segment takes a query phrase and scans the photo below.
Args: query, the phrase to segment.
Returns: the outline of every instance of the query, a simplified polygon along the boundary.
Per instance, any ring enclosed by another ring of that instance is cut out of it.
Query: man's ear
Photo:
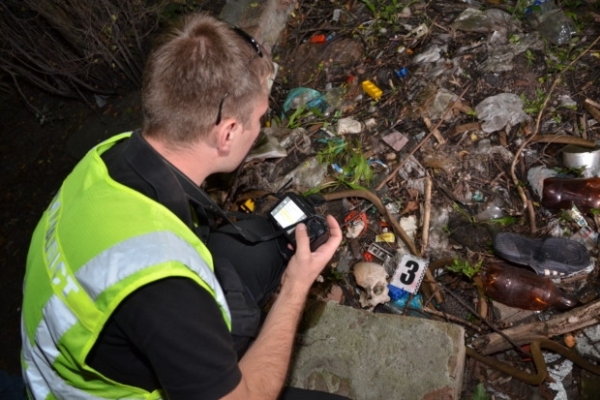
[[[220,153],[227,154],[231,151],[232,146],[234,142],[237,138],[238,132],[241,126],[234,118],[227,118],[220,123],[216,128],[216,136],[217,141],[216,142],[217,148]]]

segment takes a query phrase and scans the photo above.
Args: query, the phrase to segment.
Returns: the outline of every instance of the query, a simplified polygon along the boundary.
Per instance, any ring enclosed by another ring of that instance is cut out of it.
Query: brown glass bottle
[[[538,311],[553,307],[562,310],[574,307],[579,302],[575,298],[563,292],[548,278],[539,275],[524,268],[516,267],[503,263],[494,263],[488,265],[482,270],[481,275],[484,293],[491,298],[499,302],[515,308]]]
[[[600,209],[600,178],[596,177],[586,178],[560,178],[552,177],[544,180],[541,204],[545,207],[551,209],[569,209],[574,205],[583,212],[587,212],[594,208]]]

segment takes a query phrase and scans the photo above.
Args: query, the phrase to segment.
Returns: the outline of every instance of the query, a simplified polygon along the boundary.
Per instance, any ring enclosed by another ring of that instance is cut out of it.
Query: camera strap
[[[135,171],[134,178],[127,176],[118,181],[137,190],[164,205],[178,216],[203,242],[207,242],[212,228],[215,227],[215,218],[221,218],[228,222],[233,229],[229,229],[227,234],[235,235],[252,244],[268,241],[283,235],[284,231],[278,231],[274,225],[273,232],[265,233],[263,229],[257,233],[239,226],[231,220],[236,216],[232,213],[227,213],[223,210],[211,199],[209,195],[154,149],[141,135],[140,130],[135,130],[132,134],[128,145],[119,147],[119,144],[104,154],[103,158],[110,156],[117,159],[122,154],[124,161],[128,167],[119,167],[126,171],[130,168]],[[132,185],[131,180],[141,179],[144,183],[143,185]],[[197,223],[194,222],[194,211],[197,218]],[[244,218],[248,218],[248,214],[244,214]],[[163,188],[157,192],[157,187]]]
[[[230,224],[234,228],[238,235],[248,242],[253,243],[265,242],[281,236],[286,232],[283,230],[276,230],[274,233],[259,235],[252,231],[239,226],[230,218],[235,215],[226,212],[219,207],[202,188],[198,186],[174,166],[165,160],[174,174],[180,184],[189,200],[195,206],[194,208],[200,217],[204,217],[208,221],[208,217],[205,212],[208,211],[214,215],[222,218]]]

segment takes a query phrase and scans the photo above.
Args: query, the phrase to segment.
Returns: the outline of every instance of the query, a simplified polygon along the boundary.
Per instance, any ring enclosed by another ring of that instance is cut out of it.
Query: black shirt
[[[205,399],[220,398],[234,389],[241,380],[241,373],[237,365],[238,359],[220,309],[211,294],[188,278],[168,278],[144,286],[124,299],[108,321],[87,359],[88,365],[115,381],[149,390],[163,389],[170,399]],[[183,190],[161,156],[152,149],[139,133],[134,133],[130,139],[123,140],[102,155],[111,178],[142,193],[166,206],[188,225],[191,218],[190,209]]]

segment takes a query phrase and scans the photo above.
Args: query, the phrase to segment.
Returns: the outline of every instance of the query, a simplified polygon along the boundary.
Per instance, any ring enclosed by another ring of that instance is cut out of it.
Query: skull
[[[378,264],[370,262],[359,262],[354,267],[353,272],[357,285],[364,289],[360,294],[360,298],[359,300],[362,307],[366,307],[371,311],[376,305],[390,301],[390,297],[388,296],[387,277],[387,273],[384,267]]]

